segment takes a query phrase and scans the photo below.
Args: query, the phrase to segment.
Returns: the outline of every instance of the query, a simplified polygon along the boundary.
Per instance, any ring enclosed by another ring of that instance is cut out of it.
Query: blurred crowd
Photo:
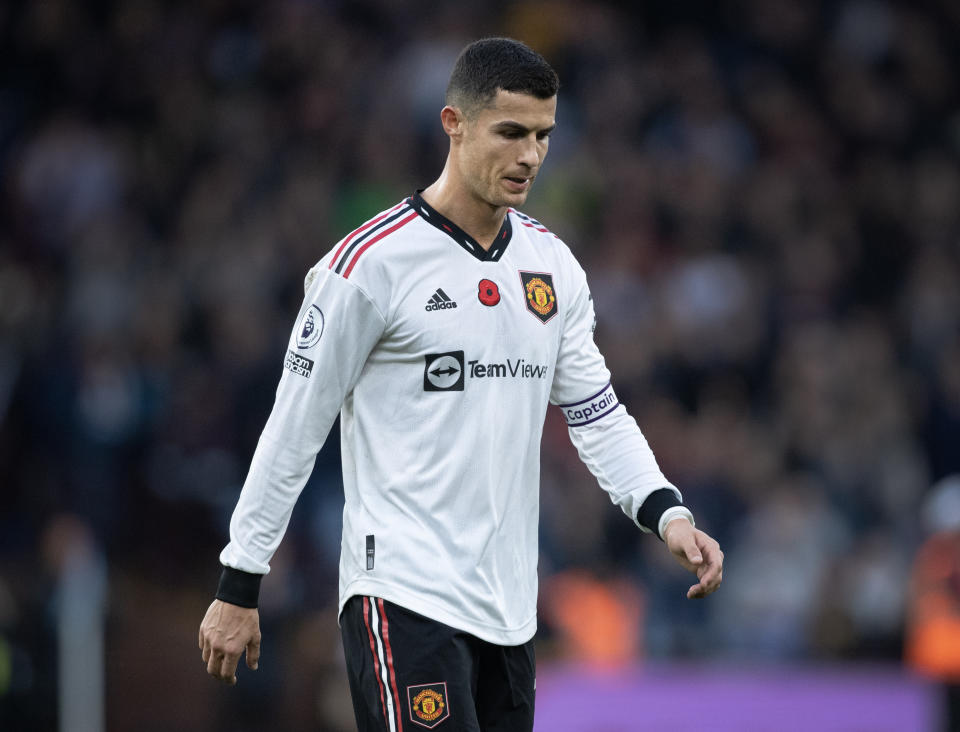
[[[306,271],[347,231],[436,178],[446,153],[438,116],[449,68],[462,45],[484,34],[524,39],[554,63],[563,83],[550,155],[525,209],[568,242],[588,272],[598,314],[596,336],[622,400],[637,419],[666,473],[726,553],[725,584],[705,603],[685,600],[690,578],[613,506],[580,462],[554,409],[544,431],[541,497],[541,656],[546,659],[611,647],[604,639],[577,638],[578,607],[607,608],[622,657],[800,660],[901,658],[910,564],[925,535],[920,508],[935,482],[960,471],[960,50],[960,5],[950,0],[744,0],[640,3],[273,0],[90,0],[15,0],[0,4],[0,673],[0,707],[8,720],[54,719],[51,614],[64,513],[84,523],[109,563],[107,715],[116,729],[277,729],[320,718],[322,729],[350,729],[350,706],[337,659],[336,580],[342,498],[336,428],[321,454],[263,590],[264,664],[240,678],[248,693],[232,697],[205,678],[194,638],[216,583],[229,517],[272,400]]]

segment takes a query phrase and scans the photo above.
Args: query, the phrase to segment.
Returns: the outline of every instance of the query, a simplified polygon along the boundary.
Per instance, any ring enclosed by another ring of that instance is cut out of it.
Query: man
[[[704,597],[721,582],[722,554],[716,542],[696,527],[677,490],[664,478],[635,422],[619,404],[602,357],[593,342],[593,308],[584,273],[565,245],[538,222],[514,210],[523,204],[546,156],[556,108],[557,76],[543,58],[516,40],[484,39],[464,48],[453,69],[440,119],[451,143],[444,171],[432,185],[370,220],[336,245],[306,276],[306,297],[291,337],[277,397],[232,519],[219,591],[200,628],[200,646],[209,674],[230,684],[244,648],[249,668],[257,667],[260,639],[256,606],[259,586],[319,450],[340,411],[345,504],[340,571],[340,621],[358,729],[532,730],[535,680],[532,640],[536,627],[539,448],[547,403],[559,404],[581,457],[616,503],[645,531],[658,533],[681,564],[699,576],[687,597]]]

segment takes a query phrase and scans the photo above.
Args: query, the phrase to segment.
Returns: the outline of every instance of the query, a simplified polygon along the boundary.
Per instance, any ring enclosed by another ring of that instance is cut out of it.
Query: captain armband
[[[594,395],[578,402],[558,405],[562,412],[569,427],[578,427],[590,424],[610,414],[619,406],[619,401],[610,383]]]

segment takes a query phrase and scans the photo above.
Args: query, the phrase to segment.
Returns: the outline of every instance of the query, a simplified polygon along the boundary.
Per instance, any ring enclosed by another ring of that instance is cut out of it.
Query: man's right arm
[[[374,303],[353,283],[319,265],[311,271],[312,278],[286,350],[283,371],[272,412],[263,431],[230,523],[230,541],[219,557],[224,568],[214,604],[210,606],[200,630],[200,643],[210,674],[228,682],[235,678],[229,667],[232,657],[234,670],[239,657],[238,644],[247,649],[249,666],[250,642],[257,637],[256,649],[259,654],[259,626],[257,612],[260,578],[269,571],[269,563],[284,534],[297,499],[311,473],[316,455],[324,442],[344,400],[357,381],[368,356],[382,334],[386,322]]]
[[[312,470],[315,458],[323,444],[347,394],[353,389],[369,354],[383,333],[385,322],[379,311],[362,290],[325,267],[321,267],[308,290],[296,324],[291,334],[284,359],[284,368],[272,411],[261,436],[230,524],[230,542],[219,556],[224,567],[265,575],[289,521],[295,503]]]

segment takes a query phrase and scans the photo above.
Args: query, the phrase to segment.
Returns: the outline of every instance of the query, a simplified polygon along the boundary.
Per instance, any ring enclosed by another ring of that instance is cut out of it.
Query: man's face
[[[524,203],[534,180],[547,154],[549,135],[555,125],[556,97],[539,99],[531,95],[500,90],[488,106],[472,114],[466,122],[459,147],[458,164],[462,178],[474,196],[494,207],[519,206]]]

